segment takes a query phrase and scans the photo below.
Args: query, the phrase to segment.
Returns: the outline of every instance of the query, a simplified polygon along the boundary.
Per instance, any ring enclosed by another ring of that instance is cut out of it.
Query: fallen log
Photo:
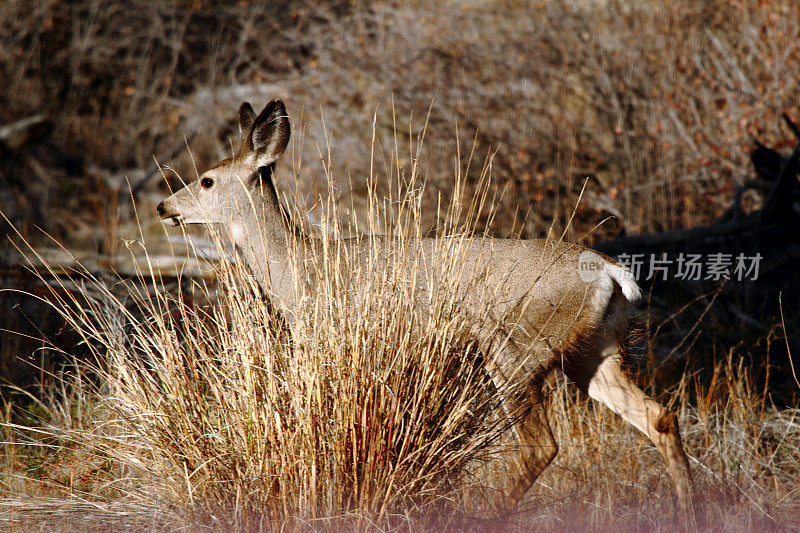
[[[786,157],[758,142],[750,156],[759,179],[748,180],[738,189],[731,206],[719,221],[708,225],[653,234],[625,236],[597,243],[593,248],[618,259],[638,255],[644,263],[643,272],[652,272],[651,263],[666,254],[723,254],[734,256],[745,254],[763,257],[762,274],[780,268],[789,268],[796,273],[800,264],[800,183],[797,178],[800,171],[800,129],[784,114],[785,121],[799,140],[790,155]],[[742,193],[750,186],[766,190],[766,197],[761,207],[754,214],[742,215],[739,204]]]

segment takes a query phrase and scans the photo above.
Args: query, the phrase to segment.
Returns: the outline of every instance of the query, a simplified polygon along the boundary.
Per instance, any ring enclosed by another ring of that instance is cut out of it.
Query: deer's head
[[[255,194],[261,195],[266,190],[273,192],[272,171],[275,162],[283,153],[288,144],[290,133],[289,117],[282,101],[277,99],[268,103],[257,117],[250,103],[243,103],[239,109],[239,125],[241,137],[241,145],[235,156],[221,161],[201,175],[200,179],[187,185],[164,200],[157,207],[158,214],[165,221],[172,221],[173,225],[186,224],[209,224],[230,222],[236,213],[249,208]]]

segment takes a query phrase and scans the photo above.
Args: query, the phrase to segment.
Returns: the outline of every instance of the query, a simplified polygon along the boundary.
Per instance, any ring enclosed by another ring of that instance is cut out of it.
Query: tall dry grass
[[[466,287],[460,276],[479,206],[463,211],[458,200],[452,204],[433,253],[441,256],[434,276],[421,276],[420,201],[416,166],[405,174],[398,166],[396,178],[412,191],[382,205],[392,213],[380,213],[376,198],[371,220],[393,221],[379,233],[347,240],[331,238],[333,231],[318,232],[311,242],[290,233],[294,267],[309,274],[295,286],[301,306],[284,314],[273,308],[263,289],[226,246],[224,236],[212,231],[219,258],[215,284],[196,283],[193,296],[166,291],[149,259],[137,277],[116,288],[86,271],[60,280],[44,298],[80,336],[92,355],[89,363],[76,364],[76,376],[92,378],[67,385],[60,401],[38,405],[53,418],[48,428],[28,430],[21,425],[6,426],[38,437],[38,446],[63,445],[79,449],[84,461],[107,464],[108,483],[99,493],[111,499],[122,496],[146,509],[163,506],[194,522],[238,529],[388,529],[428,527],[451,524],[461,510],[461,495],[472,463],[491,457],[491,447],[507,427],[497,412],[503,396],[514,392],[493,385],[486,370],[492,359],[474,335],[479,329],[491,344],[498,325],[479,283]],[[67,421],[71,407],[63,402],[74,393],[83,394],[90,414]],[[431,283],[424,308],[420,305],[416,283]],[[367,244],[367,258],[347,253],[358,240]],[[337,203],[329,204],[329,220],[338,220]],[[42,281],[51,268],[42,260]],[[32,248],[28,256],[41,260]],[[308,294],[307,282],[316,288]]]
[[[135,279],[111,282],[80,272],[66,278],[40,270],[42,277],[62,280],[44,297],[81,336],[94,357],[57,377],[57,386],[32,399],[26,413],[8,404],[5,412],[1,513],[9,525],[44,530],[55,524],[79,530],[111,522],[126,528],[204,527],[261,530],[530,529],[668,531],[680,526],[667,470],[653,446],[615,415],[578,395],[562,376],[553,377],[547,397],[548,413],[561,452],[516,511],[502,521],[488,519],[490,497],[502,481],[513,444],[498,413],[499,398],[514,391],[496,390],[485,370],[491,359],[473,339],[483,317],[464,314],[467,302],[458,300],[459,265],[491,188],[484,187],[473,210],[455,201],[443,214],[438,251],[443,259],[430,308],[422,315],[412,295],[419,259],[413,243],[424,231],[418,166],[392,167],[393,196],[382,203],[374,199],[367,223],[375,232],[359,240],[370,245],[372,262],[358,262],[346,254],[348,242],[333,236],[351,231],[338,225],[340,206],[332,199],[323,209],[322,229],[311,227],[301,216],[303,207],[294,205],[295,218],[327,253],[315,256],[301,241],[293,242],[293,261],[303,262],[318,288],[293,315],[279,314],[221,236],[216,234],[215,283],[195,282],[191,291],[166,291],[153,262],[147,263]],[[674,390],[662,391],[649,382],[650,391],[677,409],[699,491],[703,530],[789,529],[797,528],[800,421],[797,410],[774,408],[731,349],[715,367],[710,385],[686,374]],[[130,242],[134,256],[142,242]]]

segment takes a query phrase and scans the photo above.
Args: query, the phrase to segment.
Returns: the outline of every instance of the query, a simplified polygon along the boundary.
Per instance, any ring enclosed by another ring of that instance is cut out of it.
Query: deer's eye
[[[203,188],[207,189],[211,188],[214,184],[214,180],[212,178],[208,177],[203,177],[205,178],[202,178],[200,183]]]

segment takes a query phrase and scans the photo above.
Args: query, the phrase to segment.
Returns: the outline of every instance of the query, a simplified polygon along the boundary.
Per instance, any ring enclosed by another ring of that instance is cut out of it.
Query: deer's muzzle
[[[162,220],[165,224],[168,220],[172,222],[173,226],[177,226],[181,224],[182,216],[178,213],[169,209],[165,205],[163,201],[158,204],[157,209],[158,214]]]

